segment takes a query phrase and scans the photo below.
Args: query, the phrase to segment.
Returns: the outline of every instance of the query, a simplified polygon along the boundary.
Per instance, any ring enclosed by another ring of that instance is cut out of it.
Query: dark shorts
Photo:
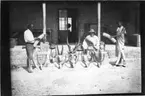
[[[27,57],[32,60],[33,59],[33,55],[34,49],[33,43],[26,43],[26,49]]]

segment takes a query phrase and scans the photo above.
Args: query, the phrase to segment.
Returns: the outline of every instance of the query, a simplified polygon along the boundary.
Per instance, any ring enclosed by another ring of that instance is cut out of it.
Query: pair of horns
[[[67,45],[70,53],[71,52],[75,52],[80,43],[80,37],[79,40],[75,45],[74,49],[72,50],[71,51],[71,47],[68,40],[68,36],[67,39]]]
[[[67,38],[67,44],[69,51],[70,53],[71,51],[71,47],[68,41],[68,36]]]
[[[62,44],[61,52],[59,52],[59,49],[57,44],[57,49],[58,55],[62,55],[63,53],[63,49],[64,51],[63,46]]]

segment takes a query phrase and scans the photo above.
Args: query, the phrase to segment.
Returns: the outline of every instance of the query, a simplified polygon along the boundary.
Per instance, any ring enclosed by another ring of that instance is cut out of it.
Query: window
[[[63,9],[64,10],[59,10],[59,30],[70,30],[70,33],[72,31],[72,18],[68,17],[67,16],[67,10]],[[67,28],[68,24],[70,24],[71,25],[70,28]]]
[[[70,24],[71,25],[70,28],[67,29],[70,30],[71,33],[72,30],[72,18],[68,18],[68,24]]]
[[[67,30],[67,27],[66,24],[67,26],[65,18],[59,18],[59,30]]]

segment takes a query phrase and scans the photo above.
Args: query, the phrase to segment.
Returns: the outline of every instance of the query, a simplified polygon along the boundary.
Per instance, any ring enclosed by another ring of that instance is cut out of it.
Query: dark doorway
[[[66,43],[66,42],[67,36],[70,43],[74,43],[77,42],[78,38],[77,25],[76,26],[77,22],[77,9],[75,9],[69,8],[71,9],[67,8],[65,9],[59,9],[59,23],[58,21],[59,26],[58,35],[59,39],[58,37],[59,43],[63,44],[61,43]]]

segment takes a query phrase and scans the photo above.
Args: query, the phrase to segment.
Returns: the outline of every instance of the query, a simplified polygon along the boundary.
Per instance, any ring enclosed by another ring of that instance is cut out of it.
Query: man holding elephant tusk
[[[125,39],[124,34],[126,34],[126,31],[123,25],[122,26],[122,22],[119,21],[118,23],[118,27],[116,31],[117,33],[117,35],[113,36],[110,37],[114,38],[112,37],[117,37],[117,42],[116,43],[117,49],[118,55],[117,53],[118,57],[115,65],[119,66],[120,65],[120,61],[123,61],[123,65],[121,66],[125,67],[126,64],[125,59],[124,49]]]
[[[29,74],[30,73],[34,72],[32,71],[32,67],[31,60],[36,67],[37,67],[37,66],[34,61],[33,55],[34,51],[34,46],[35,48],[37,44],[35,44],[35,41],[37,41],[37,42],[41,40],[45,35],[44,33],[39,36],[40,37],[34,38],[32,31],[33,29],[33,24],[29,24],[28,23],[27,28],[24,33],[24,39],[26,46],[27,60],[27,64]]]
[[[96,62],[95,56],[92,56],[92,54],[95,54],[94,51],[97,51],[98,53],[99,49],[98,51],[99,47],[99,39],[95,34],[94,28],[93,30],[92,28],[89,32],[89,34],[84,40],[82,45],[84,50],[84,54],[82,58],[83,62],[85,65],[85,67],[88,67],[90,63],[89,64],[90,61],[93,62],[95,61]],[[89,52],[89,55],[87,54],[87,50],[91,50]]]
[[[93,30],[92,28],[89,32],[89,34],[84,40],[82,45],[84,49],[85,54],[86,53],[88,48],[91,46],[93,47],[93,45],[95,49],[99,49],[99,39],[95,34],[94,28]]]

